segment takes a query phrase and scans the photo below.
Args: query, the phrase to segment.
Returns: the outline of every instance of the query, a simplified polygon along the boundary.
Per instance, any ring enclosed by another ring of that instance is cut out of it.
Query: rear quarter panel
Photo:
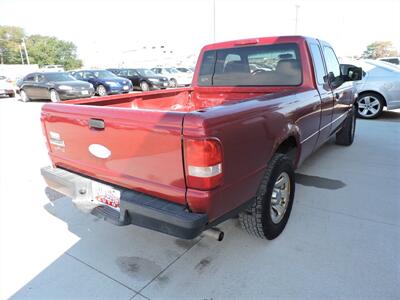
[[[301,161],[313,151],[318,135],[313,133],[318,131],[319,126],[320,102],[319,94],[316,90],[300,88],[294,91],[256,97],[252,100],[245,100],[216,107],[201,112],[197,112],[186,115],[184,119],[183,133],[184,137],[217,137],[221,142],[223,149],[223,183],[220,187],[210,191],[187,190],[187,201],[191,209],[196,212],[206,212],[212,220],[234,209],[254,197],[263,176],[269,160],[278,147],[287,137],[292,136],[296,139],[298,146],[297,163]]]

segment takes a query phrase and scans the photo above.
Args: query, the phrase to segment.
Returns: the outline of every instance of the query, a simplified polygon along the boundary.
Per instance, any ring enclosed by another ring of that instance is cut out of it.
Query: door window
[[[320,47],[316,44],[311,44],[310,46],[310,50],[311,52],[314,65],[315,74],[317,82],[317,83],[321,85],[324,84],[324,77],[326,74],[322,56],[321,54]]]
[[[340,75],[340,65],[336,56],[332,48],[328,47],[324,47],[324,52],[327,69],[328,73],[333,73],[335,77],[341,76]]]

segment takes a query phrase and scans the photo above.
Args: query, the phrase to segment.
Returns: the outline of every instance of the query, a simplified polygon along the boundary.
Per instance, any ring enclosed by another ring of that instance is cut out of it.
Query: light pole
[[[22,38],[22,45],[24,49],[25,54],[28,66],[29,64],[30,66],[30,62],[27,49],[26,47],[25,38]]]
[[[24,61],[22,50],[22,48],[20,44],[18,45],[19,47],[20,55],[22,63],[23,64],[25,64]]]
[[[216,0],[213,0],[213,41],[215,44],[216,38]]]
[[[295,7],[295,35],[299,34],[298,33],[298,14],[300,6],[301,5],[296,4]]]

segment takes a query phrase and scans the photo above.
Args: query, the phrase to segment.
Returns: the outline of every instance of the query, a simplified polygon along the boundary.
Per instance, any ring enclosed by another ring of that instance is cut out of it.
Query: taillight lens
[[[184,141],[184,150],[186,174],[187,187],[204,190],[208,190],[216,187],[221,184],[223,172],[222,167],[222,148],[220,142],[215,139],[192,139],[186,138]]]

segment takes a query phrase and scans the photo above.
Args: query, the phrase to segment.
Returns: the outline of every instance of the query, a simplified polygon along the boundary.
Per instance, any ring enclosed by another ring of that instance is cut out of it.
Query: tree
[[[27,46],[29,53],[31,63],[35,63],[41,65],[39,66],[52,64],[63,65],[65,69],[71,69],[78,68],[82,66],[82,61],[77,58],[76,47],[72,42],[60,40],[54,37],[45,36],[39,35],[33,35],[28,37],[27,42]]]
[[[11,26],[0,26],[0,55],[3,63],[11,64],[15,64],[22,63],[20,53],[19,47],[21,43],[23,38],[25,37],[25,33],[23,29],[19,27]]]
[[[365,58],[374,59],[382,57],[394,56],[398,56],[399,54],[394,48],[392,42],[388,41],[377,41],[368,45],[366,50],[363,52],[362,57]]]
[[[23,38],[26,40],[26,45],[31,63],[41,66],[51,64],[63,65],[66,70],[70,69],[82,67],[82,61],[77,56],[77,47],[72,42],[60,40],[55,37],[36,35],[27,36],[22,28],[11,26],[0,26],[0,53],[1,63],[10,64],[17,64],[21,63],[20,46]]]

